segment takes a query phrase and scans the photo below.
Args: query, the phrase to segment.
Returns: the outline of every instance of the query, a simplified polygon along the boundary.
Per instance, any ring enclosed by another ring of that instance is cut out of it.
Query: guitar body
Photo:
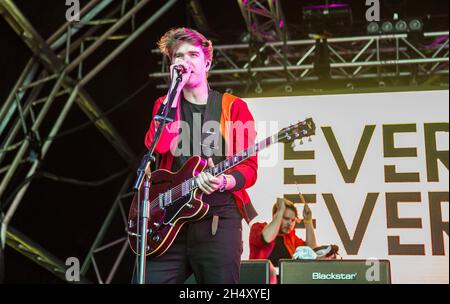
[[[200,189],[196,189],[188,194],[173,202],[169,206],[162,208],[158,203],[160,194],[166,192],[187,180],[197,175],[204,170],[207,164],[205,160],[197,156],[190,158],[180,170],[175,173],[165,170],[157,170],[151,173],[151,183],[149,191],[149,202],[154,202],[150,208],[150,217],[148,223],[147,246],[147,256],[160,256],[169,248],[175,239],[183,225],[187,222],[199,220],[205,216],[209,209],[209,205],[202,202],[202,193]],[[143,201],[144,197],[144,187],[141,187],[140,193],[135,193],[130,210],[128,220],[128,239],[131,249],[138,255],[138,226],[141,224],[137,221],[140,216],[138,209],[140,207],[139,200]]]

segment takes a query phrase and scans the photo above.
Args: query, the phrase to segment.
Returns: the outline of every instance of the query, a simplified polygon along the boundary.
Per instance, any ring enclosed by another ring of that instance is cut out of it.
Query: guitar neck
[[[217,176],[222,174],[226,171],[234,167],[240,163],[251,157],[256,155],[260,151],[270,146],[278,141],[276,135],[272,135],[252,146],[215,165],[214,167],[205,169],[204,172],[207,172],[214,176]]]

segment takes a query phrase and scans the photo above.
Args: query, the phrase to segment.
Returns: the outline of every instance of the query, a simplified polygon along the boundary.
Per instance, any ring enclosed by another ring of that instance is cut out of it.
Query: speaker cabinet
[[[390,262],[386,260],[297,260],[284,259],[280,261],[280,283],[283,284],[391,284],[391,279]]]
[[[270,280],[269,275],[270,268],[269,270],[270,260],[247,260],[241,261],[240,270],[240,279],[239,284],[269,284]],[[193,274],[185,281],[185,284],[196,284],[196,280]]]
[[[270,268],[269,270],[270,260],[248,260],[246,261],[241,261],[240,272],[240,279],[239,284],[269,284],[270,281],[269,276]]]

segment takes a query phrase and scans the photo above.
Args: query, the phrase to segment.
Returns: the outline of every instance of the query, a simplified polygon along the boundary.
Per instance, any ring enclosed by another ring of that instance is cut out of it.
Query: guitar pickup
[[[172,191],[171,189],[166,192],[159,194],[158,198],[159,202],[159,205],[161,209],[162,210],[166,209],[164,208],[171,205],[172,203]]]
[[[164,210],[164,193],[158,195],[159,206],[161,210]]]

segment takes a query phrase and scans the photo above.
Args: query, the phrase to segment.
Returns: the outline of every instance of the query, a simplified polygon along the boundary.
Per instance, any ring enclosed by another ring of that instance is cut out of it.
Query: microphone
[[[185,74],[187,71],[185,67],[183,65],[179,64],[177,65],[175,65],[174,68],[179,74]]]

